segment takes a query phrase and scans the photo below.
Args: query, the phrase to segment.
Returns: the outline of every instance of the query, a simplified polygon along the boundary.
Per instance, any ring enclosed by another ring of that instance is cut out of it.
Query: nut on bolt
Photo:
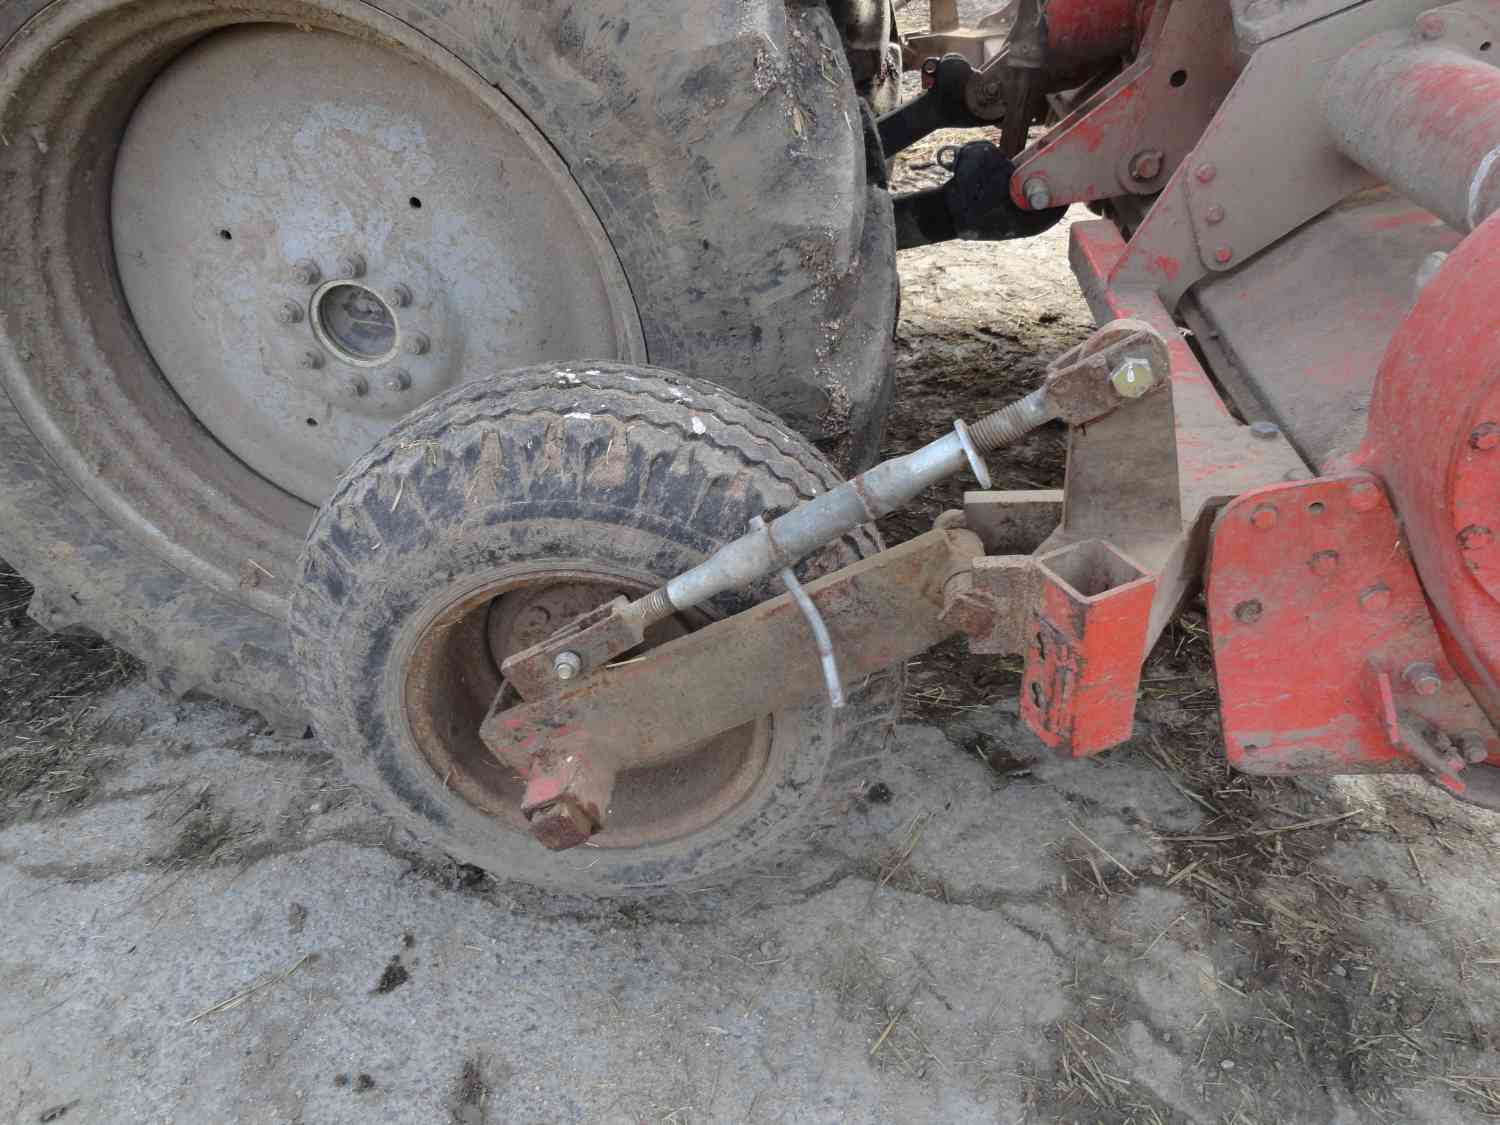
[[[306,351],[300,357],[298,363],[301,369],[310,371],[320,369],[323,365],[324,361],[322,355],[313,351]]]
[[[306,286],[312,286],[318,284],[321,279],[321,271],[316,262],[309,259],[302,259],[293,264],[290,271],[293,281],[299,285]]]
[[[275,318],[277,323],[284,326],[291,326],[300,322],[303,315],[300,306],[290,301],[283,301],[276,307]]]
[[[426,354],[430,347],[430,341],[426,334],[419,333],[413,333],[406,337],[403,343],[404,351],[413,356],[420,356]]]
[[[558,680],[567,681],[576,677],[582,670],[582,659],[576,652],[566,651],[557,655],[554,661],[554,670]]]
[[[1136,398],[1148,392],[1155,385],[1156,379],[1149,360],[1136,357],[1126,356],[1112,371],[1110,381],[1119,395],[1125,398]]]
[[[366,270],[366,263],[362,255],[356,254],[348,254],[340,257],[337,262],[337,267],[341,276],[349,278],[362,278]]]
[[[1164,160],[1164,155],[1160,150],[1148,149],[1135,154],[1130,163],[1130,173],[1133,179],[1140,181],[1147,181],[1155,179],[1160,175]]]
[[[1051,206],[1051,199],[1050,190],[1044,180],[1039,177],[1031,177],[1024,182],[1022,190],[1028,205],[1032,210],[1045,210]]]
[[[530,830],[534,838],[550,850],[565,850],[583,844],[600,828],[594,817],[569,795],[564,795],[554,802],[535,810],[529,817]]]
[[[1403,678],[1416,693],[1423,696],[1433,696],[1441,690],[1442,680],[1437,668],[1431,662],[1414,662],[1406,667],[1403,672]]]

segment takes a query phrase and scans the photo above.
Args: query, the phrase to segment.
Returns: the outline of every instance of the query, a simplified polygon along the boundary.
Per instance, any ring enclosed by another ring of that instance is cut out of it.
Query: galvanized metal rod
[[[844,707],[846,702],[831,636],[821,615],[791,567],[786,567],[778,575],[790,595],[801,611],[813,635],[831,705],[834,710]],[[758,530],[766,527],[762,516],[754,516],[751,521],[752,528]]]
[[[649,624],[704,602],[721,593],[785,570],[813,551],[860,526],[902,508],[934,484],[961,470],[969,461],[962,435],[957,430],[911,453],[888,460],[789,511],[767,525],[763,523],[717,551],[713,556],[630,606],[627,612]],[[1043,387],[968,427],[969,442],[982,454],[1003,447],[1059,416]]]

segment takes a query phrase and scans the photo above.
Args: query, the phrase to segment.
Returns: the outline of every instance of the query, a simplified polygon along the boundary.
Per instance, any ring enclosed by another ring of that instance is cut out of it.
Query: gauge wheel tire
[[[766,412],[716,386],[645,367],[602,364],[536,367],[456,389],[405,420],[346,475],[310,530],[290,616],[295,658],[314,723],[345,769],[392,817],[455,856],[501,875],[550,888],[632,894],[726,879],[750,865],[766,871],[804,848],[849,799],[876,778],[891,737],[903,681],[900,667],[868,678],[836,713],[824,702],[788,709],[711,740],[674,762],[620,775],[604,829],[586,849],[549,853],[527,833],[519,812],[523,782],[484,749],[477,730],[502,683],[497,669],[505,657],[542,639],[566,618],[537,611],[545,598],[585,597],[565,613],[583,612],[619,594],[639,597],[742,534],[753,516],[786,509],[831,488],[840,479],[825,459]],[[798,566],[811,579],[880,550],[876,532],[861,527]],[[764,582],[669,622],[676,633],[744,609],[778,591]]]
[[[179,695],[195,688],[261,711],[284,730],[304,727],[290,672],[285,616],[305,531],[342,471],[410,410],[463,382],[535,363],[583,356],[658,364],[716,380],[774,411],[848,465],[873,461],[886,408],[897,289],[890,199],[868,176],[861,111],[836,30],[825,8],[770,0],[598,0],[572,5],[341,0],[0,0],[0,509],[0,554],[36,586],[32,614],[47,627],[91,630],[142,658],[156,684]]]

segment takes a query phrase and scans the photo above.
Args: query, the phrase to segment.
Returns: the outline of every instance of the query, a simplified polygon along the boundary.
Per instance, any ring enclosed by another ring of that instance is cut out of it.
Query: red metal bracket
[[[1337,773],[1431,768],[1441,758],[1428,752],[1428,743],[1451,744],[1474,758],[1500,751],[1500,739],[1446,657],[1400,527],[1379,480],[1367,473],[1354,473],[1256,489],[1237,498],[1222,510],[1214,529],[1207,572],[1207,596],[1228,761],[1239,769],[1260,774]]]
[[[1130,736],[1157,579],[1104,541],[1092,538],[1040,556],[1034,563],[1041,587],[1027,647],[1020,716],[1045,744],[1079,757],[1118,745]]]

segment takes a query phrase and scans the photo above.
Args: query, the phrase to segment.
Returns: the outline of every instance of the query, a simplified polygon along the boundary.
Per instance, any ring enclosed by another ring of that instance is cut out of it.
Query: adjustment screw
[[[1148,149],[1138,153],[1132,158],[1130,165],[1130,174],[1136,181],[1148,181],[1157,178],[1161,172],[1165,155],[1160,150]]]
[[[1156,381],[1150,362],[1142,358],[1126,356],[1111,373],[1110,380],[1114,388],[1121,397],[1133,399],[1141,396],[1152,389]]]
[[[1268,420],[1260,420],[1251,423],[1249,428],[1252,436],[1261,440],[1274,440],[1280,436],[1281,431],[1277,424]]]
[[[346,381],[345,386],[348,393],[353,397],[363,397],[369,392],[369,384],[365,377],[361,375],[354,375]]]
[[[578,654],[570,651],[565,651],[557,656],[554,661],[555,674],[559,680],[567,681],[576,677],[582,671],[582,660]]]
[[[1211,163],[1206,163],[1199,166],[1195,172],[1195,177],[1200,183],[1207,184],[1213,181],[1216,176],[1217,172],[1216,166]]]
[[[313,371],[321,368],[324,362],[323,357],[319,353],[312,351],[306,351],[300,357],[298,363],[299,367],[303,370]]]
[[[358,278],[363,277],[366,270],[365,258],[358,254],[349,254],[340,257],[337,262],[337,267],[341,276],[352,278]]]
[[[408,307],[412,304],[413,298],[412,294],[409,288],[404,285],[398,284],[392,290],[391,294],[393,302],[397,308],[404,308]]]
[[[386,377],[385,384],[388,390],[395,392],[404,392],[411,388],[412,382],[410,374],[404,370],[397,370]]]
[[[1209,207],[1205,213],[1205,221],[1211,225],[1216,225],[1224,220],[1226,212],[1222,206],[1216,204]]]
[[[1023,183],[1023,193],[1029,207],[1034,210],[1045,210],[1051,206],[1050,190],[1045,181],[1038,177],[1030,177]]]
[[[1232,260],[1234,255],[1232,248],[1226,245],[1222,245],[1217,247],[1214,253],[1214,258],[1216,262],[1222,265],[1227,264]]]
[[[406,337],[403,343],[404,350],[410,355],[419,356],[426,354],[430,347],[429,338],[423,333],[413,333]]]
[[[300,322],[303,316],[301,308],[293,302],[287,301],[279,304],[276,310],[275,317],[277,323],[284,326],[291,326]]]
[[[303,259],[296,262],[291,268],[290,275],[296,284],[304,286],[313,286],[318,284],[321,279],[321,272],[317,264],[309,259]]]
[[[1469,440],[1471,447],[1477,451],[1488,451],[1500,446],[1500,426],[1493,422],[1484,422],[1472,431]]]
[[[1391,594],[1389,588],[1383,584],[1377,584],[1363,590],[1359,596],[1359,603],[1362,608],[1369,611],[1380,611],[1389,607],[1391,600]]]
[[[1268,504],[1260,504],[1252,512],[1250,518],[1251,525],[1260,530],[1267,530],[1273,528],[1278,523],[1278,513],[1275,506]]]
[[[1436,667],[1431,662],[1414,662],[1406,667],[1403,672],[1403,679],[1418,695],[1429,696],[1437,694],[1441,689],[1443,683]]]

